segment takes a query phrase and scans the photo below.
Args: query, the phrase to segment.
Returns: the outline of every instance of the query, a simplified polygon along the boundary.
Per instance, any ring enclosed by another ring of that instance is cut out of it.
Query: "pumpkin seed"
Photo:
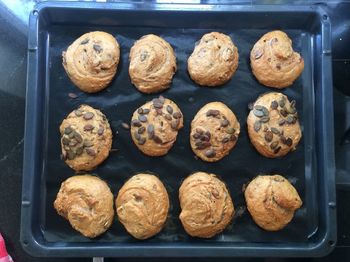
[[[137,132],[139,131],[134,131],[134,136],[136,140],[139,140],[141,137],[139,133]]]
[[[274,134],[279,135],[280,133],[278,129],[274,127],[271,127],[271,130]]]
[[[281,108],[280,113],[283,117],[285,117],[289,114],[285,111],[287,110],[282,109]]]
[[[260,118],[260,117],[264,116],[264,115],[263,111],[262,111],[255,109],[254,108],[253,113],[254,115]]]
[[[267,142],[271,142],[273,138],[273,133],[270,131],[268,131],[266,132],[264,137]]]
[[[183,115],[179,112],[175,112],[173,115],[174,118],[176,119],[180,119],[182,116]]]
[[[87,38],[85,39],[79,44],[83,45],[87,44],[89,41],[89,39]]]
[[[82,111],[78,109],[74,111],[74,112],[77,117],[80,117],[82,115]]]
[[[281,126],[285,124],[285,120],[284,119],[280,119],[278,122],[279,126]]]
[[[147,122],[147,117],[144,115],[139,115],[138,117],[139,121],[143,122]]]
[[[292,115],[288,115],[286,119],[286,120],[288,124],[293,124],[295,120],[294,121],[294,117]]]
[[[271,143],[270,146],[271,149],[274,149],[278,146],[279,142],[277,141],[275,141]]]
[[[142,108],[138,108],[137,113],[139,114],[143,114],[143,109]]]
[[[269,122],[270,118],[269,116],[264,116],[260,118],[260,122],[265,123]]]
[[[76,155],[81,155],[83,152],[83,147],[78,147],[76,150]]]
[[[258,119],[256,122],[255,120],[254,127],[255,132],[258,132],[261,128],[261,123]]]
[[[64,129],[64,134],[68,135],[69,134],[74,130],[69,126]]]
[[[235,129],[233,127],[229,127],[226,129],[226,133],[231,134],[235,133]]]
[[[93,142],[89,140],[84,140],[83,145],[85,147],[89,147],[93,146]]]
[[[254,56],[255,60],[256,60],[262,57],[263,53],[264,53],[263,50],[256,50],[254,54]]]

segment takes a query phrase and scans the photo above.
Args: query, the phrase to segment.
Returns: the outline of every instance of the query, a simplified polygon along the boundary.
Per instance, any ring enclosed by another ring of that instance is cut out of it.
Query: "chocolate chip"
[[[276,67],[279,71],[281,69],[281,65],[279,64],[277,64]]]
[[[269,112],[267,108],[266,107],[262,107],[262,111],[265,116],[268,116],[269,114]]]
[[[103,50],[100,45],[94,44],[93,47],[94,50],[99,53]]]
[[[283,144],[286,144],[286,140],[288,140],[282,135],[281,134],[280,139]]]
[[[216,153],[213,149],[209,149],[207,150],[206,150],[204,154],[205,154],[206,157],[210,158],[215,157]]]
[[[269,106],[273,109],[277,109],[278,107],[278,102],[274,100],[271,102],[271,106]]]
[[[145,132],[146,128],[142,126],[138,128],[138,132],[139,134],[143,134]]]
[[[147,117],[144,115],[139,115],[138,117],[139,121],[143,122],[147,122]]]
[[[100,126],[97,132],[100,137],[104,132],[104,127]]]
[[[266,132],[264,137],[267,142],[271,142],[273,138],[273,133],[270,131],[268,131]]]
[[[155,135],[153,137],[153,141],[158,144],[162,144],[163,142],[159,136]]]
[[[161,109],[163,106],[164,105],[159,102],[157,103],[153,102],[153,106],[157,109]]]
[[[134,118],[131,122],[131,125],[136,127],[140,127],[142,124],[139,120],[135,119]]]
[[[207,117],[211,116],[215,117],[219,115],[220,113],[220,111],[218,110],[211,109],[207,111],[206,114]]]
[[[161,94],[159,97],[159,100],[163,105],[165,101],[165,99]]]
[[[139,114],[143,114],[143,109],[142,108],[138,108],[137,113]]]
[[[291,138],[287,138],[286,141],[286,143],[285,144],[290,147],[292,146],[293,142]]]
[[[90,131],[94,129],[94,126],[90,124],[86,124],[84,127],[84,131]]]
[[[151,124],[147,126],[147,131],[149,139],[152,139],[154,135],[154,126]]]
[[[94,149],[90,148],[86,148],[85,151],[88,155],[92,156],[96,156],[96,153]]]
[[[164,116],[166,120],[171,121],[172,120],[172,116],[169,114],[167,114]]]
[[[210,139],[211,138],[206,135],[202,135],[200,138],[201,141],[209,141]]]
[[[146,140],[146,138],[144,137],[140,137],[139,141],[138,139],[138,144],[141,145],[145,144]]]
[[[269,122],[270,118],[269,116],[264,116],[260,118],[260,122],[265,123]]]
[[[229,121],[227,119],[223,119],[221,122],[221,126],[223,127],[227,127],[229,125]]]
[[[169,105],[167,105],[166,109],[169,114],[172,114],[173,112],[173,108]]]
[[[206,131],[205,134],[210,140],[211,137],[211,133],[208,131]]]
[[[86,112],[83,117],[85,120],[89,120],[93,118],[94,116],[95,115],[91,112]]]
[[[82,115],[82,111],[77,109],[77,110],[74,111],[75,115],[78,117],[80,117]]]
[[[69,126],[70,127],[66,127],[64,130],[64,134],[68,135],[69,134],[74,130]]]
[[[158,115],[162,115],[163,111],[162,113],[162,109],[155,109],[156,111],[157,116]]]
[[[276,154],[280,151],[281,147],[282,146],[278,146],[274,151],[275,155]]]
[[[79,44],[83,45],[87,44],[89,41],[89,39],[87,38],[85,39]]]
[[[182,116],[183,115],[179,112],[175,112],[173,115],[174,118],[176,119],[180,119]]]
[[[254,127],[255,132],[258,132],[261,128],[261,123],[258,119],[256,122],[255,120]]]
[[[279,135],[280,133],[278,129],[274,127],[271,127],[271,130],[274,134]]]
[[[171,125],[172,129],[177,130],[179,123],[179,119],[175,119],[171,121]]]
[[[130,128],[129,124],[128,124],[124,122],[121,123],[123,124],[121,124],[123,128],[129,130],[127,129],[131,129]]]
[[[277,141],[275,141],[271,143],[270,146],[271,149],[274,149],[278,146],[279,142]]]

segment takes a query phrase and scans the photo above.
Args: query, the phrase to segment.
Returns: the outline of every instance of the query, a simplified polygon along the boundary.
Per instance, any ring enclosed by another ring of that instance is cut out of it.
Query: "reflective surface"
[[[8,250],[13,257],[15,261],[87,261],[87,259],[44,259],[32,258],[25,254],[19,243],[19,231],[21,188],[24,117],[26,72],[27,16],[36,1],[14,0],[0,0],[0,113],[1,126],[0,131],[1,140],[0,153],[0,230],[6,240]],[[349,132],[345,132],[350,128],[350,20],[350,1],[329,1],[327,9],[332,22],[333,32],[333,69],[335,117],[335,132],[337,171],[343,185],[339,185],[337,193],[338,223],[338,247],[329,257],[321,259],[302,259],[306,261],[329,261],[334,258],[342,261],[349,260],[349,248],[342,248],[350,245],[350,207],[348,203],[350,199],[350,188],[345,186],[350,177],[349,154]],[[303,3],[317,1],[264,1],[254,0],[252,1],[233,1],[242,4],[260,4]],[[291,261],[291,259],[286,260],[280,259],[234,259],[240,261]],[[201,1],[207,3],[226,3],[230,1],[221,1]],[[106,259],[106,261],[123,261],[123,259]],[[141,261],[141,259],[131,259],[127,261]],[[185,261],[194,261],[189,259],[181,259]],[[156,259],[148,261],[161,261]]]

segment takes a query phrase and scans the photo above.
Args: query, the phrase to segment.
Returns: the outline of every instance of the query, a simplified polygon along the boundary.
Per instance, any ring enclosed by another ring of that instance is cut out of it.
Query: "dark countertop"
[[[36,1],[16,0],[1,0],[0,5],[0,73],[1,77],[0,88],[0,119],[1,123],[0,134],[1,139],[0,154],[0,230],[6,241],[8,251],[13,257],[15,261],[86,261],[90,259],[69,259],[35,258],[31,257],[24,252],[19,242],[22,172],[24,120],[27,50],[27,15]],[[350,1],[329,1],[327,7],[332,22],[333,36],[333,70],[335,109],[335,133],[337,172],[339,184],[337,188],[338,240],[336,250],[327,257],[320,259],[300,259],[307,261],[331,261],[335,259],[346,261],[350,261],[350,207],[348,203],[350,199],[350,184],[346,184],[350,176],[350,136],[350,85]],[[242,261],[290,261],[293,259],[238,259]],[[306,2],[308,1],[253,1],[253,3],[267,3]],[[127,259],[107,259],[104,261],[122,261]],[[128,261],[139,261],[142,259],[128,259]],[[192,261],[195,259],[180,259],[184,261]],[[167,259],[167,261],[175,261],[175,259]],[[239,1],[248,3],[252,1]],[[162,259],[151,259],[157,261]]]

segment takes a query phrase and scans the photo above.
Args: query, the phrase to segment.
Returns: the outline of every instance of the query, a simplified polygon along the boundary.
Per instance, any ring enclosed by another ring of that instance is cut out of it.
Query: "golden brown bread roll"
[[[296,190],[287,179],[279,175],[264,175],[257,177],[250,182],[246,188],[245,192],[245,196],[247,207],[254,221],[262,228],[269,231],[276,231],[285,227],[292,219],[296,210],[300,208],[302,204],[302,202]]]
[[[77,175],[69,178],[63,182],[58,193],[55,201],[54,202],[54,206],[58,214],[69,220],[71,226],[85,236],[91,238],[97,237],[106,231],[112,224],[114,215],[113,202],[113,195],[105,182],[97,177],[89,175]]]
[[[110,83],[116,73],[118,64],[119,63],[120,53],[119,45],[116,39],[111,35],[105,32],[95,31],[83,35],[76,40],[69,46],[67,50],[62,53],[63,65],[67,74],[73,83],[81,90],[88,93],[94,93],[102,90]]]
[[[211,32],[203,36],[195,47],[195,48],[188,60],[188,71],[191,78],[194,81],[199,85],[212,87],[224,84],[231,79],[238,66],[239,57],[237,48],[233,43],[230,37],[224,34],[216,32]]]
[[[131,129],[130,129],[132,138],[136,146],[145,154],[151,156],[161,156],[167,154],[175,142],[177,137],[178,132],[183,126],[183,116],[177,105],[172,101],[161,96],[156,98],[140,107],[133,114],[131,122]]]
[[[191,124],[190,144],[194,153],[200,158],[205,161],[210,162],[218,161],[228,154],[236,144],[240,131],[240,125],[234,113],[224,104],[220,102],[211,102],[202,107],[195,116]]]
[[[175,73],[177,68],[176,63],[176,58],[173,49],[170,44],[160,37],[152,34],[144,36],[134,43],[130,51],[129,60],[130,58],[129,74],[132,82],[138,90],[144,93],[153,93],[162,91],[170,86],[173,76]]]
[[[185,230],[190,236],[205,238],[210,238],[223,231],[232,220],[234,213],[233,203],[225,184],[217,178],[214,174],[210,174],[202,172],[196,172],[185,179],[182,184],[179,190],[179,197],[181,209],[180,219]]]
[[[73,169],[77,171],[88,171],[94,169],[108,157],[112,144],[112,132],[108,121],[102,112],[87,105],[81,105],[80,107],[69,114],[60,126],[61,139],[62,155],[64,161]]]
[[[302,72],[304,68],[304,61],[300,54],[294,51],[293,51],[291,39],[283,31],[272,31],[262,36],[254,46],[250,55],[251,65],[253,73],[259,82],[267,86],[277,88],[284,88],[292,85]]]
[[[295,150],[302,136],[300,125],[299,126],[298,114],[295,108],[296,104],[294,100],[290,102],[287,96],[283,95],[282,93],[270,92],[271,93],[266,93],[260,96],[253,105],[247,119],[248,132],[251,142],[259,153],[266,157],[273,158],[284,156],[291,151]]]
[[[119,220],[130,234],[137,239],[147,239],[159,233],[165,224],[169,208],[169,200],[167,192],[161,181],[154,175],[140,173],[134,176],[127,181],[119,191],[116,201],[116,208]]]

